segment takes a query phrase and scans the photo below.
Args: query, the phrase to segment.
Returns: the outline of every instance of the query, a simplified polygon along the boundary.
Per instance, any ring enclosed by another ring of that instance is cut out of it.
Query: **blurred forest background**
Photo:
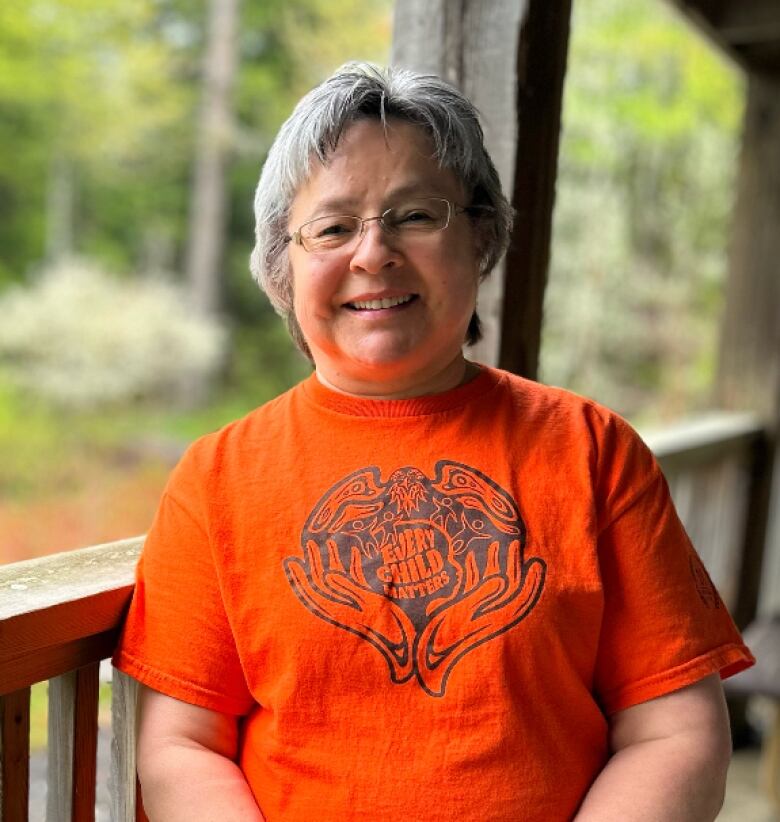
[[[252,197],[260,167],[275,132],[299,96],[348,58],[387,62],[392,34],[392,0],[132,0],[5,0],[0,6],[0,563],[140,533],[148,526],[167,473],[188,441],[254,408],[309,372],[247,272],[253,236]],[[707,407],[714,366],[742,98],[740,79],[660,0],[575,0],[541,377],[593,397],[643,424],[667,421]]]

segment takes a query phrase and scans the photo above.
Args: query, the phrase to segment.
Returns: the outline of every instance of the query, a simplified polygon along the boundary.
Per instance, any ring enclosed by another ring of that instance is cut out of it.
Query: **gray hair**
[[[347,63],[302,98],[280,130],[269,151],[256,191],[254,202],[256,243],[250,258],[250,268],[255,279],[268,296],[275,310],[284,318],[296,344],[306,355],[311,355],[293,311],[293,287],[287,250],[289,214],[295,195],[308,178],[313,157],[325,166],[346,129],[357,120],[375,119],[385,124],[389,117],[421,126],[432,140],[439,165],[454,172],[470,198],[469,206],[488,206],[470,213],[478,228],[479,272],[482,279],[489,274],[508,245],[512,222],[512,208],[503,195],[497,171],[484,146],[483,134],[475,107],[460,91],[433,75],[424,75],[398,68],[383,69],[367,63]],[[475,312],[469,327],[466,340],[471,344],[480,338],[479,320]]]

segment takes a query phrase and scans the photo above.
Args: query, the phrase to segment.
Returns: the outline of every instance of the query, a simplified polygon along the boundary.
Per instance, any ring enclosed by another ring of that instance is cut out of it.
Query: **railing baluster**
[[[47,822],[57,822],[71,819],[72,801],[72,761],[75,690],[75,670],[49,680],[48,689],[48,761],[47,794]]]
[[[136,708],[138,693],[138,682],[115,669],[113,673],[112,700],[112,727],[110,788],[111,800],[111,822],[136,822],[137,817],[136,776]]]
[[[4,822],[27,822],[29,801],[29,730],[30,688],[28,687],[0,696],[0,819]]]
[[[61,822],[66,819],[75,822],[94,822],[95,809],[98,694],[99,663],[96,662],[50,680],[49,687],[49,767],[47,810],[47,822]]]

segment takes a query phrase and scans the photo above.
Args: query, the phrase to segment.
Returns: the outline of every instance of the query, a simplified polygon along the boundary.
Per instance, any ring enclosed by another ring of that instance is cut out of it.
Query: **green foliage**
[[[206,3],[179,0],[10,0],[0,5],[0,285],[29,280],[47,255],[72,252],[120,273],[181,269],[186,247],[191,180],[206,24]],[[321,0],[245,0],[241,7],[239,68],[233,95],[234,115],[228,183],[229,221],[223,272],[224,309],[242,341],[258,328],[255,349],[264,341],[274,340],[270,353],[256,355],[274,373],[275,384],[288,384],[287,374],[300,372],[299,357],[277,331],[265,332],[264,325],[279,325],[248,276],[248,257],[253,237],[252,196],[262,162],[277,129],[301,94],[347,59],[364,58],[385,61],[389,52],[391,0],[325,2]],[[226,373],[237,377],[246,373],[239,363],[230,363]]]
[[[83,262],[72,260],[47,268],[31,286],[10,288],[0,299],[0,366],[13,382],[61,407],[93,408],[151,397],[170,400],[183,395],[185,387],[213,373],[224,358],[225,333],[215,319],[201,315],[188,306],[187,296],[181,287],[162,277],[121,280]]]
[[[4,199],[12,222],[0,221],[0,277],[19,280],[45,253],[55,170],[65,166],[74,179],[76,206],[72,227],[79,235],[77,250],[85,254],[108,246],[108,257],[128,263],[139,251],[133,244],[121,249],[109,229],[131,220],[134,198],[124,199],[124,188],[136,189],[142,178],[148,191],[178,180],[170,175],[171,158],[176,158],[178,178],[182,178],[191,140],[186,127],[187,112],[192,106],[194,88],[171,81],[179,71],[177,51],[156,34],[157,4],[152,0],[139,0],[124,4],[94,0],[12,0],[0,6],[0,123],[0,187],[11,200]],[[114,192],[109,208],[93,208],[95,188]],[[146,209],[144,219],[154,218],[154,212]]]
[[[706,406],[713,371],[736,157],[737,131],[743,106],[739,78],[697,34],[658,0],[586,0],[576,3],[566,83],[553,245],[542,353],[542,378],[592,396],[636,418],[671,417]]]

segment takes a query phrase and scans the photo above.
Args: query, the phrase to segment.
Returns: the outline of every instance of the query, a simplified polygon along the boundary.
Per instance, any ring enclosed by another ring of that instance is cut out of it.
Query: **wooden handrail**
[[[764,595],[771,596],[780,580],[761,579],[774,447],[772,433],[757,414],[715,412],[643,435],[656,456],[666,476],[679,512],[717,587],[739,626],[744,628],[755,616],[759,595],[759,586],[764,586]]]
[[[744,451],[765,436],[766,429],[758,416],[750,413],[713,412],[699,417],[681,421],[669,426],[642,432],[643,438],[663,467],[691,466],[714,459],[721,459],[727,454]]]
[[[49,723],[47,821],[94,822],[98,699],[98,670],[100,661],[111,655],[133,586],[134,569],[144,539],[136,538],[0,567],[0,802],[0,822],[28,822],[30,685],[49,679]],[[115,671],[112,701],[112,769],[113,797],[112,819],[127,822],[145,818],[137,807],[134,746],[136,689],[132,680]]]
[[[116,641],[118,628],[132,592],[135,565],[144,539],[140,537],[8,565],[0,567],[0,696],[110,656]]]

